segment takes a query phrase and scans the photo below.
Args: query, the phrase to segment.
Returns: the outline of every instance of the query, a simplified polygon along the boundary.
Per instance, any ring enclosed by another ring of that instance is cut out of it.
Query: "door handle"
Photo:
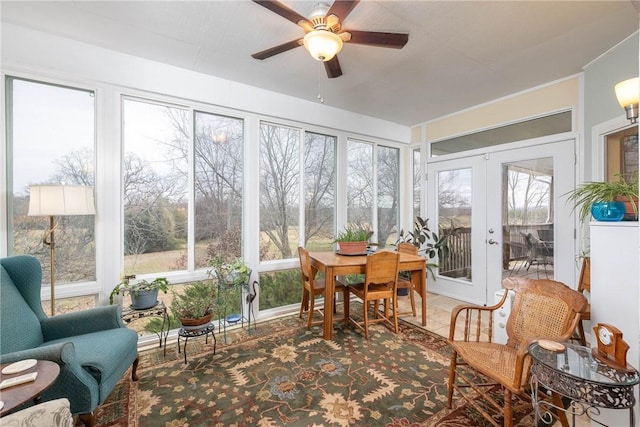
[[[488,242],[491,245],[498,245],[499,243],[499,242],[493,239],[489,239]]]

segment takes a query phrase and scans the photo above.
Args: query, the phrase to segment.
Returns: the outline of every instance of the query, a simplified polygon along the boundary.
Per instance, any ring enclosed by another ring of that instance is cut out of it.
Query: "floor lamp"
[[[28,216],[49,216],[49,228],[45,233],[42,242],[50,247],[50,270],[51,304],[51,316],[55,315],[55,298],[54,294],[55,272],[55,238],[54,234],[55,226],[54,216],[89,215],[95,215],[95,211],[93,191],[93,187],[64,185],[38,185],[30,187],[30,195]]]

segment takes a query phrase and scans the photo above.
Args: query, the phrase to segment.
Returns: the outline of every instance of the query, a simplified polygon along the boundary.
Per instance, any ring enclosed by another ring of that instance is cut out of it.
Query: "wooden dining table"
[[[323,338],[328,340],[332,339],[333,325],[333,308],[335,295],[334,291],[335,285],[335,276],[358,274],[364,274],[368,255],[359,255],[355,256],[341,255],[331,251],[319,251],[310,253],[313,278],[319,270],[324,273],[325,279]],[[412,282],[421,296],[422,314],[422,326],[426,326],[426,260],[422,257],[404,253],[400,253],[399,270],[410,272]]]

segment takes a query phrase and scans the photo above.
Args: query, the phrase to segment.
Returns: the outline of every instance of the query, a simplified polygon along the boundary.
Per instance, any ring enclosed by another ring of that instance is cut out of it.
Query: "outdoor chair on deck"
[[[493,318],[492,313],[500,307],[508,296],[508,291],[499,303],[490,307],[460,305],[452,311],[449,338],[452,350],[448,388],[448,405],[451,409],[454,389],[494,426],[513,426],[512,398],[516,395],[529,399],[529,371],[531,364],[528,348],[531,343],[540,339],[548,339],[556,341],[566,341],[571,337],[580,319],[580,313],[586,305],[586,297],[562,283],[548,279],[507,278],[502,281],[505,289],[515,291],[515,297],[506,328],[508,339],[506,344],[493,343],[491,334]],[[490,394],[496,385],[501,387],[504,399],[503,405]],[[478,393],[486,402],[477,402],[478,397],[462,390],[469,388]],[[565,414],[558,414],[563,426],[568,425]],[[554,394],[554,404],[561,405],[559,396]],[[498,412],[498,416],[492,416],[489,411]]]
[[[315,309],[315,300],[317,296],[324,295],[325,289],[325,280],[313,278],[311,263],[309,253],[304,247],[298,247],[299,259],[300,259],[301,279],[303,288],[302,291],[302,298],[299,315],[302,319],[303,313],[307,312],[307,329],[310,329],[312,325],[322,324],[323,320],[313,321],[313,315],[314,311],[318,311],[324,317],[323,309]],[[334,292],[342,292],[344,305],[344,318],[334,318],[335,321],[343,320],[347,326],[349,315],[349,295],[348,290],[345,285],[335,282]],[[333,310],[335,311],[335,297]]]
[[[363,310],[363,320],[359,321],[349,316],[349,321],[359,328],[363,330],[367,339],[369,338],[369,323],[385,322],[392,326],[395,333],[398,333],[397,304],[397,296],[396,298],[399,258],[398,252],[384,251],[380,251],[367,256],[367,261],[365,269],[365,278],[363,283],[348,285],[349,292],[355,295],[362,300]],[[374,301],[374,318],[370,320],[368,313],[369,301]],[[384,300],[384,312],[380,314],[379,307],[379,299]],[[389,315],[389,306],[391,303],[391,315]]]

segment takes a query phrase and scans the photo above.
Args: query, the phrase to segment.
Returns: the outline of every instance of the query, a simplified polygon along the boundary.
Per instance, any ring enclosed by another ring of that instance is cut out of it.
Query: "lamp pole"
[[[48,234],[49,238],[49,242],[46,241],[46,234],[43,240],[43,244],[49,245],[50,251],[50,286],[51,316],[55,315],[55,253],[55,247],[54,228],[55,224],[54,220],[54,216],[49,216],[49,230]]]

